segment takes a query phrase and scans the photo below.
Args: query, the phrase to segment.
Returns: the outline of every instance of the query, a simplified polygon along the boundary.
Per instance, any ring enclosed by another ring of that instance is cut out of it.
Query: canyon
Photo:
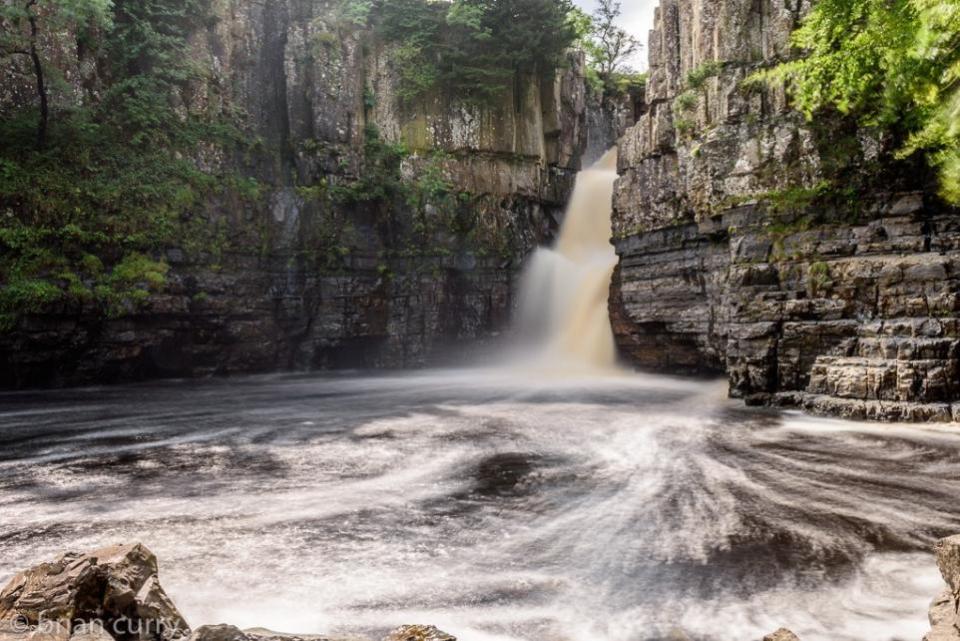
[[[262,372],[288,369],[416,367],[435,361],[445,347],[489,338],[507,329],[515,302],[516,278],[524,257],[555,234],[583,156],[603,154],[634,116],[630,97],[613,100],[587,91],[583,55],[575,52],[553,78],[523,76],[494,104],[463,104],[440,88],[408,105],[401,96],[391,49],[372,34],[338,18],[335,0],[288,0],[263,4],[237,0],[217,5],[215,19],[193,34],[190,58],[208,73],[206,81],[178,97],[186,111],[216,110],[243,114],[243,129],[255,144],[240,157],[229,149],[207,150],[199,164],[233,166],[262,185],[264,193],[254,205],[215,201],[190,214],[207,229],[222,229],[222,247],[169,247],[160,257],[171,267],[165,288],[140,308],[110,319],[93,305],[65,303],[26,315],[0,338],[0,386],[23,387]],[[455,200],[453,220],[441,220],[441,203],[426,202],[416,211],[405,202],[388,202],[386,209],[319,202],[310,196],[371,177],[365,158],[382,149],[403,149],[399,176],[380,176],[417,187],[425,180],[439,181]],[[69,38],[48,38],[43,43],[69,83],[57,99],[68,104],[105,89],[96,61],[79,57]],[[22,72],[0,98],[0,108],[32,103],[31,77]],[[430,228],[426,245],[411,244],[404,235],[417,225]],[[334,234],[333,248],[321,242]]]
[[[323,0],[289,0],[263,5],[236,0],[218,6],[216,19],[193,35],[192,57],[210,73],[208,83],[181,97],[186,110],[219,102],[244,114],[246,131],[259,143],[242,163],[225,150],[214,150],[201,162],[238,165],[266,188],[257,206],[212,202],[194,216],[232,241],[219,251],[170,246],[161,257],[170,267],[167,285],[141,308],[109,319],[88,305],[65,303],[25,315],[0,338],[0,385],[9,388],[311,369],[420,367],[453,358],[450,346],[485,345],[508,329],[517,301],[519,269],[534,248],[554,239],[577,172],[619,141],[619,179],[614,194],[613,239],[619,258],[611,291],[610,313],[619,351],[628,364],[649,370],[729,377],[731,394],[752,404],[776,405],[856,419],[950,422],[960,417],[958,291],[960,232],[955,211],[938,203],[923,168],[890,162],[889,140],[842,122],[808,122],[791,109],[784,89],[748,82],[752,73],[791,56],[790,34],[809,7],[809,2],[662,0],[649,43],[650,72],[644,92],[616,97],[598,95],[587,82],[582,55],[574,53],[554,78],[521,77],[497,105],[464,105],[439,89],[410,106],[401,98],[389,47],[358,27],[333,22],[331,5]],[[439,177],[459,198],[455,223],[435,221],[426,246],[409,247],[398,231],[440,216],[428,198],[418,212],[396,202],[388,212],[319,206],[309,192],[362,178],[372,130],[380,141],[406,148],[400,179],[412,184]],[[55,39],[46,42],[68,82],[62,100],[73,100],[104,83],[94,64]],[[0,105],[30,100],[25,78],[0,96]],[[319,240],[333,226],[339,228],[333,260]]]

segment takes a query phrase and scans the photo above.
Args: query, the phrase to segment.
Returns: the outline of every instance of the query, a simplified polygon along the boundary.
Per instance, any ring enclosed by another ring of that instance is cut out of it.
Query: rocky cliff
[[[650,71],[645,112],[621,141],[620,178],[615,194],[615,242],[621,260],[612,286],[611,311],[620,349],[640,367],[698,372],[727,372],[732,395],[756,403],[789,405],[851,418],[948,421],[960,417],[958,294],[960,287],[960,219],[931,196],[923,169],[886,162],[889,141],[841,121],[807,122],[790,108],[785,90],[748,82],[752,73],[790,57],[789,35],[809,8],[809,3],[741,0],[661,0],[650,42]]]
[[[191,56],[207,78],[177,98],[185,111],[212,108],[238,114],[251,145],[243,151],[212,149],[197,162],[234,166],[262,186],[256,203],[213,202],[190,214],[204,230],[221,229],[221,247],[170,246],[161,257],[171,266],[164,291],[130,312],[107,318],[90,305],[63,304],[21,317],[15,327],[0,338],[0,386],[9,387],[320,367],[397,367],[422,365],[442,345],[496,335],[511,315],[515,270],[528,251],[553,233],[586,145],[607,146],[622,130],[623,115],[590,113],[582,58],[574,53],[554,78],[521,77],[497,104],[469,105],[437,90],[409,105],[399,98],[391,48],[363,29],[336,18],[335,3],[322,0],[230,1],[215,4],[213,19],[197,28],[191,41]],[[90,99],[110,80],[98,76],[98,65],[61,33],[42,42],[66,81],[53,98],[65,104]],[[332,202],[329,193],[379,178],[370,174],[370,155],[403,147],[397,179],[417,190],[418,203],[396,201],[374,207],[357,198]],[[6,108],[32,100],[29,73],[9,61],[3,69],[11,87],[0,96]]]

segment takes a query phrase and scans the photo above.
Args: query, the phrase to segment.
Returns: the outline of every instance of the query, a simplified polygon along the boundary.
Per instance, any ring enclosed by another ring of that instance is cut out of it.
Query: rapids
[[[960,531],[956,499],[960,492],[960,433],[944,429],[863,425],[744,408],[725,398],[725,384],[636,375],[556,379],[500,370],[453,370],[376,376],[279,376],[0,395],[0,579],[71,549],[91,549],[113,542],[144,541],[161,559],[161,581],[194,626],[222,622],[302,633],[378,633],[401,623],[433,623],[467,641],[645,641],[676,639],[751,641],[785,624],[807,641],[916,641],[926,629],[926,605],[942,586],[928,547],[937,536]]]
[[[404,623],[432,623],[466,641],[753,641],[785,624],[807,641],[919,640],[926,628],[926,607],[942,586],[929,549],[936,537],[960,531],[960,431],[861,425],[744,408],[726,398],[726,384],[633,374],[618,370],[606,301],[616,257],[609,240],[616,151],[580,175],[555,248],[538,250],[524,275],[520,327],[525,349],[497,367],[382,375],[281,376],[0,395],[0,579],[68,550],[84,551],[117,542],[144,542],[162,559],[161,581],[193,626],[223,622],[295,633],[378,634]]]

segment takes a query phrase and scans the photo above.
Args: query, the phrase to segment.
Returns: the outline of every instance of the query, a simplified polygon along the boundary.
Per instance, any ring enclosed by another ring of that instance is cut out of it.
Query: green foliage
[[[593,17],[593,30],[591,42],[587,49],[587,53],[603,79],[609,83],[618,72],[624,71],[629,72],[629,61],[642,48],[639,40],[617,25],[622,13],[621,3],[614,0],[599,0],[597,10]]]
[[[811,296],[815,297],[823,294],[829,290],[834,284],[831,275],[831,271],[829,265],[821,260],[810,265],[807,274],[807,280],[808,290]]]
[[[572,7],[568,15],[568,20],[575,35],[575,45],[586,52],[588,52],[588,48],[594,46],[593,37],[595,29],[595,18],[578,7]]]
[[[110,316],[117,317],[132,313],[146,303],[151,293],[161,291],[166,283],[166,275],[169,269],[165,263],[153,260],[141,254],[133,253],[128,255],[114,267],[111,273],[94,286],[94,295]]]
[[[616,93],[623,95],[642,91],[646,86],[648,78],[648,73],[617,72],[611,75],[610,81]]]
[[[696,122],[687,118],[681,117],[674,120],[674,126],[678,134],[682,137],[688,137],[696,130]]]
[[[960,0],[820,0],[794,35],[794,44],[804,53],[801,58],[756,75],[754,81],[788,83],[795,105],[811,119],[825,110],[834,110],[857,119],[861,125],[887,131],[903,141],[900,157],[923,151],[932,165],[940,169],[943,194],[950,202],[960,201],[960,98]]]
[[[687,88],[691,90],[698,91],[702,89],[708,79],[718,76],[723,71],[723,63],[712,61],[703,64],[689,72],[686,81]]]
[[[346,226],[338,217],[348,216],[361,220],[370,215],[390,249],[383,257],[417,258],[447,256],[457,248],[485,255],[512,256],[509,234],[499,230],[481,229],[484,205],[497,206],[458,189],[447,175],[451,158],[445,152],[435,152],[427,157],[412,157],[404,146],[383,141],[376,127],[366,129],[365,153],[359,176],[354,181],[300,189],[300,196],[319,203],[326,211],[313,246],[324,248],[322,257],[333,258],[321,266],[334,269],[348,252],[343,246]]]
[[[595,15],[590,15],[577,8],[571,10],[568,17],[576,35],[574,44],[587,54],[587,80],[595,90],[618,95],[625,95],[642,89],[646,82],[646,74],[635,73],[630,67],[629,62],[643,47],[636,38],[617,25],[622,12],[620,3],[612,0],[601,0]]]
[[[223,114],[188,113],[178,109],[173,98],[192,82],[203,79],[187,55],[187,37],[210,18],[201,0],[115,0],[106,30],[97,40],[103,75],[112,79],[99,101],[54,111],[47,145],[38,150],[32,145],[35,111],[29,107],[0,120],[0,310],[9,325],[16,313],[33,311],[59,301],[72,304],[94,303],[110,315],[130,312],[163,286],[166,265],[149,257],[170,244],[202,240],[207,229],[185,223],[212,196],[230,191],[239,200],[259,198],[259,185],[253,180],[201,170],[194,159],[200,147],[239,144],[240,137]]]
[[[337,17],[340,24],[358,28],[364,27],[368,24],[374,4],[374,0],[343,0],[337,8]]]
[[[698,95],[694,92],[689,90],[680,94],[676,99],[674,105],[676,111],[681,112],[686,112],[694,110],[698,103]]]
[[[572,6],[569,0],[454,0],[450,3],[427,0],[389,0],[381,3],[377,34],[396,48],[392,61],[400,76],[400,96],[410,102],[441,86],[450,96],[486,103],[504,95],[519,74],[547,75],[563,64],[565,51],[576,39],[576,28],[569,15]]]
[[[54,32],[67,27],[76,28],[83,36],[88,29],[109,29],[112,19],[112,0],[46,0],[34,2],[27,0],[7,0],[0,4],[0,20],[10,26],[0,32],[0,52],[9,52],[13,50],[26,48],[29,35],[29,30],[26,24],[30,15],[38,15],[37,10],[42,3],[42,13],[40,17],[47,31]]]
[[[406,189],[401,172],[402,162],[410,154],[404,145],[387,143],[381,137],[376,125],[368,124],[365,131],[364,160],[360,178],[346,184],[338,184],[331,187],[331,194],[334,201],[343,205],[354,205],[366,203],[393,203],[406,201]]]
[[[774,214],[779,214],[805,211],[818,201],[829,196],[835,196],[831,189],[830,182],[822,181],[811,187],[796,187],[770,192],[758,197],[766,203],[769,211]]]

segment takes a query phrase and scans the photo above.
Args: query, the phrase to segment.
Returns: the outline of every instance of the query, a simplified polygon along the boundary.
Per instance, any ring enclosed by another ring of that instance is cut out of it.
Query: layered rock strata
[[[401,97],[391,49],[367,32],[337,19],[337,3],[326,0],[228,1],[213,5],[214,19],[197,27],[190,56],[208,78],[175,98],[188,111],[242,114],[244,132],[256,145],[239,155],[227,150],[209,150],[197,161],[206,166],[233,167],[261,185],[259,203],[211,202],[191,215],[203,230],[222,230],[222,247],[170,247],[160,257],[172,267],[164,290],[140,308],[110,319],[92,304],[64,303],[21,317],[16,327],[0,336],[0,388],[311,368],[399,367],[423,365],[444,345],[487,338],[505,328],[513,305],[515,275],[524,256],[555,230],[589,137],[598,146],[609,145],[633,119],[622,106],[589,98],[580,54],[574,54],[554,78],[522,77],[495,105],[466,105],[440,89],[408,105]],[[421,246],[411,247],[400,236],[412,222],[402,203],[387,203],[389,215],[348,205],[326,206],[315,195],[362,178],[369,137],[407,149],[401,172],[411,185],[429,170],[462,198],[455,231],[434,220],[438,210],[427,203],[423,224],[437,229]],[[41,43],[65,79],[50,95],[54,106],[93,100],[108,82],[84,48],[72,46],[70,34],[59,34]],[[32,102],[30,71],[14,58],[0,67],[7,86],[0,96],[0,111]],[[321,242],[333,229],[339,236],[331,249]]]
[[[619,347],[629,360],[643,368],[729,375],[732,395],[756,403],[798,406],[815,412],[858,419],[944,421],[960,418],[960,227],[955,211],[944,208],[924,190],[909,190],[914,177],[902,175],[884,187],[861,188],[884,166],[876,162],[884,142],[861,132],[838,132],[823,123],[808,123],[790,109],[784,91],[744,81],[755,72],[790,56],[789,35],[808,8],[807,2],[661,0],[650,42],[650,72],[646,112],[621,141],[620,174],[615,197],[614,227],[620,263],[612,286],[611,311]],[[833,172],[839,156],[857,180],[846,184]],[[839,189],[849,190],[841,208],[833,194]]]

